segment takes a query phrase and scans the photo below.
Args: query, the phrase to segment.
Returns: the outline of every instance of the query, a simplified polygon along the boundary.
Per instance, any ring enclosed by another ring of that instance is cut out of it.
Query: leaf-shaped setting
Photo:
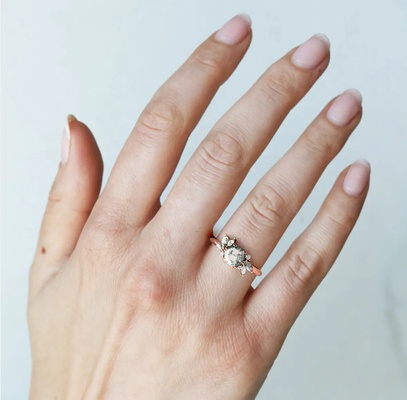
[[[234,245],[236,241],[235,239],[230,239],[227,243],[227,247],[230,247]]]
[[[228,236],[226,234],[222,239],[221,241],[222,245],[222,246],[226,246],[229,240],[230,240]]]

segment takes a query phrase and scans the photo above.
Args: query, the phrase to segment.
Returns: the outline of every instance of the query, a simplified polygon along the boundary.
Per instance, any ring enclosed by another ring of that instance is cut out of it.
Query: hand
[[[194,153],[161,206],[160,196],[171,178],[189,136],[221,84],[229,77],[244,55],[251,41],[250,23],[246,15],[235,18],[206,40],[158,91],[142,113],[121,152],[101,196],[102,160],[96,143],[87,126],[70,116],[63,137],[62,161],[50,195],[31,272],[28,314],[33,362],[31,398],[108,399],[248,399],[256,395],[274,362],[289,330],[315,289],[329,270],[356,222],[367,193],[370,169],[366,162],[357,162],[342,172],[312,223],[291,246],[283,257],[254,290],[251,286],[255,274],[242,274],[222,262],[218,249],[209,241],[214,225],[240,186],[250,168],[265,148],[288,113],[307,92],[327,67],[329,60],[329,42],[321,35],[314,36],[299,48],[293,49],[268,69],[253,86],[215,125]],[[287,153],[265,174],[221,231],[219,239],[226,233],[237,238],[239,244],[252,255],[253,264],[261,268],[331,160],[335,157],[361,119],[361,97],[357,91],[349,90],[327,104]]]

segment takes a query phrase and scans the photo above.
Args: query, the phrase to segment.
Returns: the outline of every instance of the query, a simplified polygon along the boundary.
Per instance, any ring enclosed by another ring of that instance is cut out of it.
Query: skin
[[[232,73],[243,57],[251,42],[251,31],[236,45],[221,44],[211,35],[158,91],[142,113],[121,152],[104,189],[100,195],[103,166],[102,158],[94,138],[87,126],[76,120],[70,122],[69,159],[60,164],[49,198],[30,275],[28,315],[33,363],[30,399],[253,399],[262,385],[292,325],[318,285],[330,269],[357,220],[367,193],[368,185],[359,195],[350,195],[342,189],[347,170],[341,173],[314,220],[255,289],[251,285],[255,275],[240,276],[238,271],[223,264],[218,251],[208,240],[215,224],[241,184],[250,168],[268,144],[288,113],[313,85],[328,66],[329,55],[313,70],[302,70],[291,63],[292,50],[270,67],[253,86],[215,125],[193,155],[161,206],[160,196],[171,178],[189,136],[219,87]],[[351,122],[342,127],[334,125],[325,117],[332,100],[314,120],[293,146],[262,178],[220,233],[237,237],[240,245],[251,253],[257,267],[263,265],[328,164],[338,153],[361,119],[361,107]]]

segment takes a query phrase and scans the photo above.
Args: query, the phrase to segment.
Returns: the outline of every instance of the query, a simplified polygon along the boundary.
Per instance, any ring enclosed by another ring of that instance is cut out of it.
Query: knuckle
[[[48,199],[48,204],[50,208],[54,207],[62,201],[62,194],[58,191],[57,191],[53,188],[49,194]]]
[[[166,306],[173,304],[173,298],[175,293],[172,287],[171,280],[167,278],[152,257],[145,257],[143,261],[137,263],[139,264],[131,268],[127,276],[123,293],[124,299],[128,306],[136,311],[140,310],[144,311],[157,310],[161,309]]]
[[[63,197],[62,192],[62,188],[61,188],[59,176],[57,176],[53,183],[48,195],[48,199],[46,208],[46,212],[49,213],[53,211],[62,201]]]
[[[223,71],[224,67],[224,63],[222,61],[222,57],[219,57],[213,50],[205,49],[199,49],[191,55],[188,61],[190,65],[194,67],[207,73],[213,74],[211,73],[217,74],[222,71]]]
[[[263,183],[258,186],[248,199],[249,205],[249,211],[248,222],[254,227],[256,231],[261,230],[265,227],[269,229],[279,226],[286,220],[290,213],[287,200],[285,198],[275,187]]]
[[[285,105],[292,105],[296,98],[297,94],[296,80],[294,76],[286,71],[280,71],[272,70],[264,75],[261,87],[262,87],[267,96]]]
[[[177,104],[172,100],[168,98],[161,98],[153,99],[142,112],[136,126],[136,131],[149,139],[162,139],[163,134],[172,136],[183,132],[185,123],[183,114]]]
[[[230,176],[235,171],[241,171],[246,163],[246,152],[243,145],[240,140],[225,131],[216,131],[209,135],[202,143],[195,155],[198,168],[194,172],[198,174],[197,178],[212,181],[214,180],[225,179],[225,175]]]
[[[342,211],[337,209],[333,210],[328,209],[326,215],[327,220],[328,224],[328,228],[330,231],[339,232],[343,236],[348,236],[353,228],[355,222],[355,218],[353,214],[348,212],[348,210],[344,210]]]
[[[289,254],[285,263],[286,266],[285,271],[285,279],[288,286],[295,291],[303,291],[308,289],[321,279],[324,274],[325,266],[325,262],[321,254],[310,246],[303,243],[299,248]]]
[[[119,258],[121,258],[121,254],[126,254],[127,247],[131,245],[130,238],[131,236],[128,224],[121,218],[116,218],[107,213],[96,217],[89,226],[82,232],[81,239],[77,247],[79,258],[85,263],[104,263],[114,262]],[[134,229],[131,231],[134,236]]]
[[[326,158],[331,156],[332,152],[332,143],[322,137],[319,137],[319,141],[312,137],[310,136],[305,139],[305,143],[306,147],[311,154],[321,158]]]
[[[110,218],[102,217],[98,221],[94,223],[92,227],[89,231],[87,235],[87,240],[90,241],[92,240],[98,242],[104,242],[108,239],[110,241],[118,238],[127,230],[125,224],[114,218]],[[105,238],[106,240],[100,240]]]

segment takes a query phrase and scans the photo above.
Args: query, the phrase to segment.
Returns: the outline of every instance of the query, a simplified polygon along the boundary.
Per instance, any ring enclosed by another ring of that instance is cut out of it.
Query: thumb
[[[39,268],[56,267],[68,258],[74,250],[80,234],[99,195],[102,180],[103,168],[103,161],[97,144],[91,132],[87,126],[79,121],[72,115],[68,115],[63,133],[61,161],[57,175],[51,188],[45,214],[42,222],[34,265]]]

